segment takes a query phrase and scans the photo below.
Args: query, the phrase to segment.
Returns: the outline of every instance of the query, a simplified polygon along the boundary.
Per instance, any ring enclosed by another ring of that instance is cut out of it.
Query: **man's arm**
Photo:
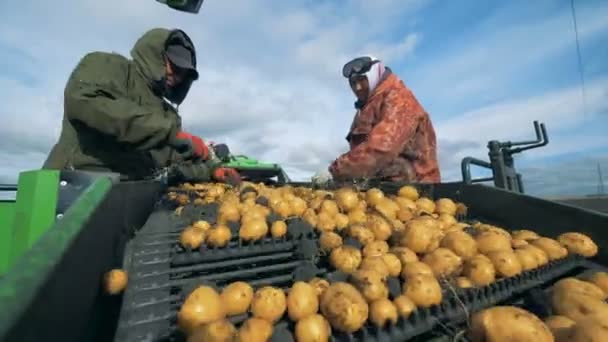
[[[137,150],[147,150],[162,144],[175,135],[177,130],[176,123],[164,111],[161,106],[150,106],[142,105],[127,98],[126,93],[128,69],[128,64],[121,57],[100,53],[92,53],[84,57],[72,74],[65,90],[65,108],[68,119],[79,121],[92,128],[104,134],[114,137],[118,142],[132,144]]]
[[[360,144],[334,161],[329,169],[334,179],[340,180],[372,177],[380,170],[385,167],[396,158],[415,132],[422,113],[422,109],[413,97],[404,99],[401,91],[391,91],[386,95],[381,108],[381,120],[370,132],[366,141]]]

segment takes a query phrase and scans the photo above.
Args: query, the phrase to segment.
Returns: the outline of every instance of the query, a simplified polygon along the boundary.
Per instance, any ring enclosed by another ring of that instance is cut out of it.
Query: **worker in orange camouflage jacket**
[[[332,179],[340,181],[358,179],[380,179],[384,180],[426,183],[440,183],[440,173],[437,160],[435,132],[429,116],[412,93],[396,75],[379,60],[373,57],[358,57],[343,66],[343,74],[349,81],[351,87],[357,98],[355,105],[357,111],[350,130],[346,138],[350,146],[350,150],[335,160],[328,169]]]

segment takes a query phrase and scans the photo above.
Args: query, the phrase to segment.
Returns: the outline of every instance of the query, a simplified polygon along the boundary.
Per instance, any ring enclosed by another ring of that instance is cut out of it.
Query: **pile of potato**
[[[297,341],[327,341],[332,329],[349,333],[355,332],[368,322],[381,327],[410,315],[414,310],[438,304],[442,301],[442,287],[456,286],[463,288],[486,286],[502,278],[511,277],[573,254],[591,257],[598,253],[598,247],[588,236],[574,232],[559,235],[556,239],[541,236],[530,230],[508,231],[500,227],[482,223],[468,224],[459,222],[457,218],[466,214],[467,207],[446,197],[434,201],[419,194],[416,188],[404,185],[395,195],[388,195],[376,188],[364,191],[348,188],[331,191],[289,186],[274,188],[260,184],[244,183],[237,190],[221,184],[185,185],[185,189],[199,193],[193,204],[219,203],[218,222],[195,222],[181,233],[180,242],[184,247],[195,249],[204,243],[216,247],[225,247],[232,237],[227,222],[240,222],[239,237],[242,241],[254,241],[270,236],[278,239],[287,233],[286,218],[300,217],[312,225],[320,234],[319,247],[334,268],[349,275],[348,281],[329,284],[326,280],[316,278],[307,283],[298,281],[287,292],[273,287],[263,287],[255,291],[243,282],[233,283],[218,294],[211,288],[201,287],[189,296],[179,314],[180,328],[190,335],[190,341],[227,341],[234,336],[243,341],[266,341],[272,334],[273,324],[285,314],[295,323],[294,335]],[[500,311],[480,317],[473,326],[472,336],[486,336],[486,341],[505,341],[509,339],[492,339],[482,331],[492,331],[487,323],[504,314]],[[226,319],[227,315],[247,313],[252,315],[238,331]],[[387,282],[390,277],[400,278],[403,283],[401,296],[390,297]],[[191,202],[188,196],[169,194],[182,206]],[[277,215],[269,226],[268,215]],[[347,239],[358,243],[345,243]]]

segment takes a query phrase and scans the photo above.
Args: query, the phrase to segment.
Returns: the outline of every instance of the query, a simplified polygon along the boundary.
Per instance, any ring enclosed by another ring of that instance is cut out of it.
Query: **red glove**
[[[192,159],[199,158],[205,160],[207,160],[209,156],[209,151],[207,146],[201,138],[188,133],[183,131],[179,131],[169,144],[174,148],[187,159]]]
[[[213,176],[214,180],[232,185],[239,185],[241,181],[241,178],[239,174],[235,169],[229,168],[219,167],[213,172]]]

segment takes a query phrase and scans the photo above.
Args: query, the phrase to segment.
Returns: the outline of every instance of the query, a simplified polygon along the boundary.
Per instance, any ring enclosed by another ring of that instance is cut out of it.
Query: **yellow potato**
[[[343,242],[341,236],[336,233],[332,232],[323,232],[320,236],[319,241],[319,245],[322,250],[326,252],[330,252],[334,249],[341,246]]]
[[[118,294],[124,291],[127,285],[128,281],[128,276],[125,270],[119,269],[114,269],[104,274],[104,289],[107,294],[114,295]]]
[[[180,235],[180,242],[183,247],[191,249],[198,249],[201,245],[205,239],[205,231],[200,229],[191,227],[186,227],[188,228],[184,229]]]
[[[368,319],[369,312],[369,308],[363,296],[357,290],[354,286],[344,282],[335,282],[329,287],[322,297],[320,306],[323,316],[330,322],[331,326],[337,330],[348,333],[354,332],[360,329]]]
[[[553,342],[554,338],[549,328],[536,316],[523,309],[512,306],[498,306],[480,311],[473,315],[469,332],[469,336],[472,342],[490,341],[495,342]]]
[[[197,327],[216,321],[224,319],[226,314],[220,295],[212,287],[206,286],[200,286],[191,293],[186,299],[180,309],[177,316],[179,328],[183,331],[188,334],[192,333]]]
[[[361,225],[354,225],[350,227],[349,231],[349,235],[354,238],[358,240],[362,245],[366,245],[374,241],[375,241],[375,236],[373,232],[365,227]]]
[[[287,304],[286,296],[282,289],[269,286],[265,286],[257,290],[254,295],[251,305],[251,311],[253,316],[255,317],[264,319],[270,322],[276,322],[281,318],[286,310]]]
[[[258,218],[254,218],[254,219],[242,224],[239,231],[239,236],[241,240],[246,241],[253,241],[261,239],[265,237],[268,232],[269,228],[267,223],[265,219]]]
[[[363,256],[366,257],[378,256],[379,257],[387,253],[389,249],[389,245],[386,241],[376,240],[364,246],[363,251]]]
[[[592,296],[586,295],[580,292],[560,291],[553,291],[552,296],[552,302],[554,314],[565,316],[577,322],[577,323],[586,320],[596,320],[600,322],[606,322],[608,319],[608,304],[597,298]]]
[[[394,303],[397,309],[398,314],[403,317],[406,318],[410,316],[412,312],[416,310],[416,306],[414,302],[406,296],[404,295],[400,295],[394,299]]]
[[[422,261],[430,266],[433,272],[436,277],[449,277],[458,275],[462,269],[462,258],[461,258],[449,249],[445,248],[438,248],[432,252],[425,255]]]
[[[398,193],[399,197],[402,197],[408,199],[412,201],[416,201],[419,197],[419,194],[416,188],[412,186],[404,186],[399,189]]]
[[[464,266],[463,275],[469,279],[477,286],[486,286],[494,282],[496,275],[496,271],[494,266],[491,260],[487,257],[480,254],[466,261]]]
[[[568,250],[564,247],[560,245],[558,241],[548,238],[542,237],[535,240],[531,240],[529,243],[532,245],[537,247],[543,250],[547,255],[550,260],[555,260],[563,258],[567,256]]]
[[[541,249],[533,245],[529,244],[518,248],[518,250],[524,250],[528,252],[534,256],[539,267],[540,266],[544,265],[549,262],[549,258],[547,254]]]
[[[528,245],[528,243],[526,240],[518,239],[512,239],[511,242],[513,248],[518,248],[522,247],[526,245]]]
[[[195,330],[193,334],[189,335],[186,342],[232,342],[237,332],[237,331],[233,324],[227,320],[223,319],[206,324]]]
[[[417,255],[411,250],[406,247],[402,247],[398,246],[397,247],[393,247],[389,249],[389,253],[395,254],[399,259],[400,260],[402,265],[403,265],[408,262],[412,262],[417,261],[419,260]]]
[[[457,208],[455,203],[451,199],[445,198],[441,198],[436,201],[435,202],[435,212],[439,214],[444,214],[452,216],[452,217],[456,215]]]
[[[252,287],[245,282],[238,281],[230,284],[224,288],[220,295],[223,306],[227,315],[238,315],[247,312],[252,301],[254,292]]]
[[[296,322],[299,320],[316,313],[318,311],[319,305],[317,293],[314,287],[306,282],[298,281],[293,284],[287,297],[287,307],[288,315],[292,321]]]
[[[442,234],[440,229],[430,223],[425,222],[425,220],[412,220],[407,223],[405,229],[399,233],[398,240],[398,244],[403,247],[407,247],[416,253],[427,253],[438,247]]]
[[[568,337],[568,342],[603,342],[607,340],[608,334],[608,323],[589,320],[591,321],[585,321],[579,322],[572,328],[571,332]]]
[[[446,234],[444,238],[440,241],[440,246],[449,249],[455,253],[459,256],[464,259],[468,259],[472,257],[477,254],[477,244],[475,240],[468,234],[462,231],[454,231]]]
[[[388,288],[384,282],[386,278],[379,272],[373,269],[359,269],[352,274],[352,282],[368,302],[383,298],[388,298]]]
[[[456,285],[460,288],[470,288],[474,287],[474,286],[473,282],[469,279],[465,277],[460,277],[456,278]]]
[[[335,215],[334,220],[336,227],[336,229],[340,231],[348,227],[349,223],[349,218],[347,215],[340,213],[339,213]]]
[[[384,193],[380,190],[376,188],[373,188],[366,191],[366,199],[367,203],[368,203],[375,206],[376,205],[384,198]]]
[[[580,280],[572,277],[568,277],[560,280],[554,284],[553,291],[555,293],[559,292],[578,293],[590,296],[597,299],[602,300],[606,299],[606,294],[603,290],[592,283]]]
[[[285,236],[287,232],[287,224],[283,221],[279,220],[272,223],[271,228],[271,234],[273,238],[280,238]]]
[[[245,321],[239,330],[236,338],[234,342],[267,342],[271,338],[273,331],[273,324],[265,320],[260,318],[252,317]]]
[[[555,315],[545,318],[544,322],[548,326],[552,333],[555,338],[556,342],[567,342],[572,329],[576,323],[572,320],[564,316]]]
[[[536,256],[533,252],[527,249],[516,249],[514,252],[518,259],[522,267],[522,270],[525,271],[531,270],[536,268],[539,266],[538,263]]]
[[[295,330],[295,337],[297,342],[328,342],[331,334],[331,326],[323,316],[318,314],[312,314],[300,320],[296,323]]]
[[[369,318],[372,323],[378,327],[383,327],[389,322],[393,324],[397,323],[398,315],[397,306],[387,298],[383,298],[371,302],[369,312]]]
[[[407,279],[417,275],[425,275],[434,276],[434,273],[432,269],[428,264],[418,261],[410,262],[404,264],[402,270],[401,277],[407,280]]]
[[[418,209],[416,209],[418,213],[424,213],[431,214],[436,211],[435,210],[436,206],[434,202],[428,198],[424,197],[422,197],[415,201],[417,208]]]
[[[344,211],[348,212],[356,208],[359,201],[358,197],[356,192],[351,189],[346,188],[342,188],[335,192],[336,201],[339,207]]]
[[[595,272],[585,280],[592,283],[603,290],[606,295],[608,296],[608,273],[606,272]]]
[[[581,255],[585,257],[591,257],[595,256],[598,252],[598,247],[592,239],[586,235],[581,233],[574,232],[570,232],[559,235],[557,239],[559,243],[567,249],[570,254],[577,254]]]
[[[516,254],[512,251],[495,251],[487,254],[488,258],[491,260],[498,275],[504,277],[512,277],[521,273],[522,271],[522,266]]]
[[[367,221],[366,226],[374,235],[376,240],[385,241],[391,236],[392,232],[391,225],[382,217],[378,215],[369,215]]]
[[[387,266],[388,267],[389,275],[392,277],[397,277],[401,274],[402,266],[401,262],[397,256],[393,254],[389,253],[382,255],[382,258],[384,262]]]
[[[485,254],[496,251],[508,251],[512,250],[510,237],[508,237],[501,233],[496,231],[484,231],[476,237],[477,246],[479,253]]]
[[[309,281],[309,284],[314,287],[318,297],[320,298],[330,286],[329,282],[325,279],[324,279],[316,277]]]
[[[414,302],[419,307],[427,307],[438,304],[442,301],[442,293],[441,288],[437,280],[434,276],[419,274],[407,278],[404,285],[404,294]]]
[[[223,225],[219,225],[214,228],[207,231],[206,242],[209,246],[216,247],[225,247],[229,242],[231,238],[231,232],[228,226]]]
[[[371,269],[376,271],[382,275],[383,279],[385,279],[389,276],[390,272],[388,267],[384,261],[383,257],[365,257],[362,261],[359,267],[361,269]]]
[[[362,256],[360,251],[356,248],[349,246],[341,246],[332,250],[330,257],[330,262],[332,266],[341,271],[347,273],[352,273],[358,268],[362,261]]]

